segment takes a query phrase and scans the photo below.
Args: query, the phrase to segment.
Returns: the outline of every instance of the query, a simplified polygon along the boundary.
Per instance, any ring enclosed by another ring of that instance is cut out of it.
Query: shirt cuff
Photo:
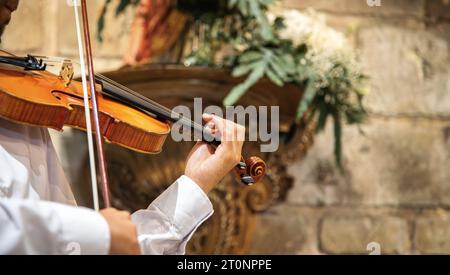
[[[213,214],[213,207],[211,202],[205,192],[190,178],[184,175],[183,175],[173,184],[166,189],[152,204],[167,216],[173,225],[181,236],[190,236],[196,228]]]
[[[108,224],[101,214],[88,208],[67,206],[61,205],[61,207],[56,207],[55,210],[58,214],[62,222],[62,227],[61,238],[63,241],[63,254],[81,254],[85,255],[100,254],[108,254],[110,246],[110,232]]]

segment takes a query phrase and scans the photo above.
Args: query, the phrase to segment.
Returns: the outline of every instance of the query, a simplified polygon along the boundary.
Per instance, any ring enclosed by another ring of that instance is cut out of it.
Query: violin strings
[[[171,110],[138,93],[123,85],[112,80],[105,76],[100,74],[96,74],[98,78],[117,88],[122,90],[130,94],[135,97],[140,99],[153,106],[154,108],[162,110],[164,116],[171,117],[179,121],[185,125],[193,128],[200,131],[203,129],[203,126],[183,116],[182,115]],[[148,110],[151,111],[153,110]]]
[[[94,75],[99,79],[113,86],[118,89],[123,91],[130,95],[143,101],[147,103],[158,112],[164,116],[172,119],[182,124],[202,133],[205,130],[203,126],[192,120],[183,116],[182,115],[171,110],[164,106],[159,104],[148,98],[119,83],[101,74]],[[61,63],[66,61],[70,61],[75,64],[80,65],[80,63],[66,58],[60,57],[38,56],[34,57],[39,58],[46,62],[53,63]],[[206,135],[211,135],[207,130]],[[147,110],[151,112],[155,110]],[[110,94],[106,93],[106,94],[111,96]]]
[[[200,124],[177,113],[171,110],[166,107],[159,104],[142,95],[119,83],[118,83],[111,79],[101,74],[94,75],[101,80],[117,88],[126,92],[131,95],[144,101],[147,103],[152,105],[152,107],[157,108],[159,112],[161,112],[164,116],[173,118],[179,121],[188,126],[199,130],[203,128]],[[74,60],[70,60],[66,58],[53,56],[52,57],[48,56],[33,56],[37,58],[41,59],[47,63],[56,63],[60,64],[66,61],[69,61],[75,64],[80,65],[80,63]],[[47,65],[50,66],[56,66],[54,65]]]

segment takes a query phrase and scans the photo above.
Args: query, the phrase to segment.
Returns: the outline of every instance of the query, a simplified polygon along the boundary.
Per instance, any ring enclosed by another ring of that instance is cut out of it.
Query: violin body
[[[1,64],[0,70],[0,116],[16,122],[61,130],[65,126],[86,130],[86,125],[83,96],[82,82],[72,81],[66,86],[60,77],[45,71],[28,71],[9,65]],[[101,96],[101,85],[96,84],[95,88],[98,93],[98,105],[101,134],[107,142],[114,143],[127,148],[144,153],[159,153],[170,130],[170,125],[166,122],[160,121],[137,109],[108,98]],[[0,54],[7,55],[2,52]]]

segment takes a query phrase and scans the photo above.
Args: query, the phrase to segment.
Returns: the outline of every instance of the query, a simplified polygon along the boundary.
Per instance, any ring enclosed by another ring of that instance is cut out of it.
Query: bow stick
[[[102,188],[102,197],[106,208],[110,207],[110,200],[107,173],[106,162],[104,154],[103,139],[100,127],[97,99],[98,95],[95,89],[94,68],[93,64],[92,51],[90,36],[88,16],[86,0],[72,0],[74,11],[76,24],[81,72],[84,100],[86,124],[88,143],[88,147],[92,188],[94,207],[97,211],[99,210],[96,175],[95,158],[92,135],[92,124],[93,124],[95,132],[98,166],[100,171]],[[82,38],[78,8],[81,2],[81,13],[83,25],[83,36]],[[89,102],[89,96],[86,75],[86,64],[88,68],[89,86],[91,102]],[[83,54],[83,45],[86,56],[86,63],[85,62]],[[92,107],[92,117],[90,112]],[[84,39],[84,46],[83,43],[83,37]]]

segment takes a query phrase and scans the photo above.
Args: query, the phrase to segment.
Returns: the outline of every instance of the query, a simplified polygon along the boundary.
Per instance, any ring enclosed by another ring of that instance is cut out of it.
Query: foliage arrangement
[[[344,122],[349,124],[362,123],[367,115],[362,103],[365,93],[364,84],[366,78],[359,68],[355,56],[346,43],[345,36],[326,26],[324,18],[312,11],[302,13],[292,10],[276,12],[268,9],[275,0],[179,0],[176,8],[191,15],[192,21],[203,24],[205,31],[202,45],[185,56],[183,62],[187,65],[225,66],[232,68],[232,75],[236,77],[246,76],[245,81],[234,87],[224,100],[224,105],[231,105],[237,102],[244,93],[261,78],[266,77],[277,85],[282,86],[286,83],[294,83],[303,89],[304,93],[298,105],[297,120],[302,119],[308,110],[310,120],[314,118],[318,131],[324,130],[328,118],[332,119],[335,137],[335,156],[339,167],[341,159],[341,129]],[[136,5],[141,0],[121,0],[117,8],[117,15],[129,5]],[[217,60],[216,53],[222,50],[227,47],[226,55]],[[99,30],[103,28],[103,18],[99,22]]]

